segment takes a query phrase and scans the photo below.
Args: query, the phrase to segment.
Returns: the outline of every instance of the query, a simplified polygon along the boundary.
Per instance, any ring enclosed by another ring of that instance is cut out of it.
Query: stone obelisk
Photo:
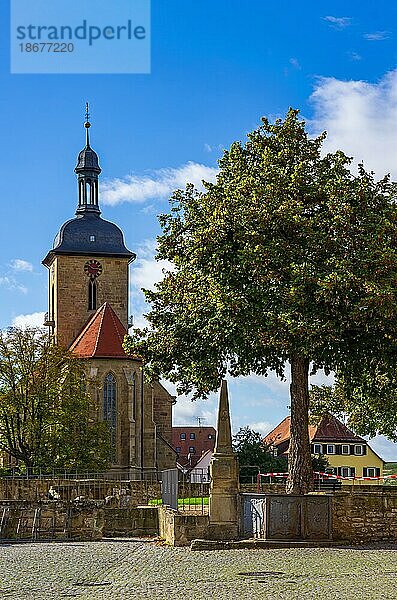
[[[209,510],[211,537],[218,539],[236,539],[238,535],[238,495],[239,491],[238,478],[238,467],[237,458],[232,449],[232,437],[227,382],[222,380],[218,413],[217,432],[215,450],[210,465],[211,484],[210,491]]]

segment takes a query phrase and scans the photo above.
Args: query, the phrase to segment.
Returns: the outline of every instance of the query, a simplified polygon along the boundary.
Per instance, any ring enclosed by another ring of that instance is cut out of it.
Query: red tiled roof
[[[329,414],[325,414],[316,428],[315,436],[312,439],[316,441],[348,441],[361,443],[366,441],[363,438],[355,434],[337,418]]]
[[[104,303],[96,312],[75,340],[70,347],[70,351],[82,358],[125,358],[127,357],[122,346],[123,341],[127,331],[109,303]]]
[[[318,425],[309,425],[309,435],[310,441],[340,441],[365,442],[364,439],[356,435],[350,430],[337,418],[329,414],[325,414]],[[273,445],[277,446],[283,442],[290,439],[290,416],[288,416],[267,435],[264,439],[265,445]]]

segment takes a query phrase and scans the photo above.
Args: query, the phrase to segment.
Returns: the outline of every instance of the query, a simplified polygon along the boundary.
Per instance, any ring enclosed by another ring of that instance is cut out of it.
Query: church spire
[[[85,120],[84,126],[86,130],[86,147],[79,153],[77,165],[75,171],[78,176],[78,188],[79,202],[76,214],[81,215],[89,213],[99,215],[100,213],[98,197],[98,177],[101,172],[98,156],[90,146],[89,131],[91,124],[89,120],[89,105],[87,101]]]
[[[86,118],[85,122],[86,134],[86,147],[90,147],[89,140],[89,129],[91,126],[91,124],[89,120],[90,116],[89,111],[89,104],[90,103],[86,102]]]

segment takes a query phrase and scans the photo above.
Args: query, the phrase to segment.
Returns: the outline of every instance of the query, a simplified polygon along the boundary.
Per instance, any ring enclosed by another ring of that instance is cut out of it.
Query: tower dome
[[[80,255],[127,257],[131,260],[135,259],[136,255],[126,248],[122,231],[117,225],[101,218],[98,197],[98,177],[101,172],[98,155],[90,146],[89,133],[90,123],[87,103],[87,108],[85,125],[86,131],[86,144],[79,154],[75,171],[78,177],[78,206],[76,212],[76,218],[70,220],[63,224],[54,241],[53,247],[43,261],[46,265],[50,264],[54,256],[59,254]]]

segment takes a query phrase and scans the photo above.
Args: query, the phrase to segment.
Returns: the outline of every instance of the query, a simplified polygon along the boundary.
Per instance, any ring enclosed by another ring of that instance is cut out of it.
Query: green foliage
[[[247,426],[240,429],[233,437],[233,448],[238,457],[240,467],[257,467],[261,473],[272,472],[286,472],[288,463],[286,458],[282,457],[275,457],[268,447],[263,442],[263,438],[259,433],[252,430]],[[247,474],[249,469],[242,469],[241,475]],[[258,474],[257,469],[254,474]]]
[[[253,371],[264,376],[271,368],[283,377],[285,362],[295,353],[306,355],[314,362],[314,368],[335,369],[349,361],[352,368],[359,369],[362,352],[376,355],[395,352],[397,306],[395,297],[397,273],[396,238],[396,211],[393,199],[394,188],[387,178],[378,182],[361,167],[356,178],[349,170],[350,160],[341,151],[321,157],[320,153],[324,135],[310,140],[296,110],[290,110],[285,120],[271,124],[264,118],[262,127],[249,134],[247,144],[234,143],[220,161],[220,172],[216,184],[207,183],[205,193],[198,192],[190,185],[175,192],[171,200],[171,212],[160,217],[163,233],[158,239],[158,258],[170,261],[175,268],[167,272],[154,291],[144,292],[152,307],[147,317],[153,329],[134,332],[125,343],[126,349],[144,356],[149,367],[158,376],[162,375],[179,384],[179,393],[194,391],[197,398],[217,389],[227,370],[234,376],[246,375]]]
[[[7,452],[26,468],[78,470],[101,470],[108,467],[110,452],[110,438],[107,426],[91,419],[93,410],[90,398],[85,389],[85,377],[81,362],[67,352],[49,342],[48,335],[37,329],[22,329],[13,328],[0,333],[0,449]]]

